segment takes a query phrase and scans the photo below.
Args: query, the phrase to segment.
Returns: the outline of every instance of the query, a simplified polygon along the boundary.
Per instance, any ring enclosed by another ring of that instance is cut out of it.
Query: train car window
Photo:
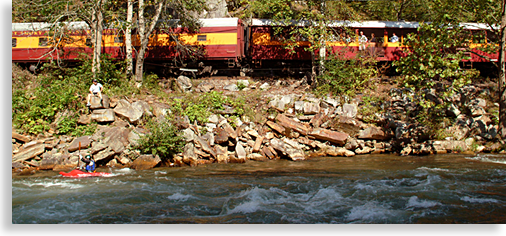
[[[114,39],[114,43],[123,43],[124,40],[122,36],[115,36]]]
[[[472,39],[473,43],[478,43],[483,44],[481,43],[486,43],[485,37],[486,39],[485,32],[483,31],[472,31]]]
[[[283,41],[288,39],[291,37],[290,34],[291,30],[288,28],[278,28],[276,29],[272,28],[271,35],[273,35],[273,39],[276,41]]]
[[[496,43],[498,40],[497,34],[491,31],[487,31],[486,34],[486,41],[487,39],[486,43]]]
[[[342,28],[331,28],[330,32],[329,33],[329,40],[332,42],[344,42],[346,38],[346,37]]]
[[[12,41],[12,47],[16,47],[17,45],[17,38],[13,38]]]
[[[197,41],[202,42],[203,41],[207,41],[207,35],[198,35],[197,37]]]
[[[91,40],[91,38],[86,38],[86,40],[85,45],[89,47],[93,46],[92,45]]]
[[[359,28],[357,38],[360,34],[360,31],[362,31],[367,38],[370,43],[372,39],[372,34],[374,34],[374,41],[379,43],[384,34],[384,30],[383,29],[369,28]]]
[[[178,35],[174,34],[169,34],[168,41],[171,42],[175,42],[179,41]]]
[[[39,44],[37,45],[42,46],[48,46],[48,39],[46,38],[39,38]]]

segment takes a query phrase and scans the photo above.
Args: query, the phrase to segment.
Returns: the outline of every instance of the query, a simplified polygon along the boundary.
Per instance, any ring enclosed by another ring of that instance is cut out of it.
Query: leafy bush
[[[434,88],[437,83],[444,80],[452,82],[442,88],[445,95],[450,96],[455,91],[465,85],[470,83],[470,79],[477,76],[477,72],[473,70],[462,70],[459,65],[460,61],[465,58],[463,50],[456,50],[458,47],[465,48],[468,43],[466,33],[460,28],[448,23],[435,23],[429,24],[421,23],[417,34],[408,34],[403,45],[409,47],[406,50],[407,55],[394,63],[397,67],[396,71],[401,73],[403,85],[415,89]]]
[[[31,86],[22,86],[29,83],[25,79],[16,77],[13,81],[16,85],[12,87],[12,118],[13,126],[22,131],[32,134],[38,134],[49,130],[51,125],[55,120],[57,114],[62,113],[66,110],[71,111],[69,114],[74,114],[84,107],[84,99],[88,93],[88,89],[91,82],[92,75],[91,70],[91,60],[87,59],[83,61],[81,66],[64,68],[60,67],[53,62],[44,64],[41,68],[41,73],[37,76],[30,78]],[[106,84],[126,86],[130,86],[129,83],[123,83],[126,79],[121,70],[118,70],[119,64],[111,60],[108,55],[102,55],[101,70],[98,77],[101,82]],[[94,130],[93,126],[87,127],[82,127],[76,124],[77,117],[62,117],[62,120],[56,126],[56,133],[65,134],[76,134],[89,133]]]
[[[181,152],[183,147],[185,143],[184,139],[181,135],[180,131],[172,124],[170,120],[166,119],[162,121],[151,120],[147,122],[147,127],[150,133],[143,136],[139,140],[137,148],[143,153],[157,155],[163,160],[167,160],[171,158],[174,154]]]
[[[475,70],[464,70],[460,68],[459,63],[462,59],[466,59],[463,50],[457,50],[457,48],[466,48],[468,41],[468,34],[460,28],[448,22],[434,22],[431,24],[421,24],[417,34],[408,34],[403,44],[409,48],[404,52],[408,55],[393,63],[401,74],[400,84],[413,90],[417,99],[414,99],[418,106],[417,110],[413,115],[420,123],[429,128],[433,136],[437,135],[438,131],[445,128],[443,120],[447,116],[445,111],[451,104],[449,98],[459,91],[462,87],[471,83],[472,79],[478,76],[479,72]]]
[[[183,99],[174,99],[171,106],[171,110],[175,115],[182,116],[186,115],[189,119],[192,122],[196,121],[202,124],[207,122],[207,118],[215,111],[224,109],[224,105],[230,106],[234,108],[237,115],[242,116],[245,112],[245,103],[243,99],[239,98],[234,99],[230,97],[224,95],[220,92],[214,91],[197,96],[188,95]]]
[[[32,90],[18,90],[14,91],[12,99],[12,120],[14,125],[18,128],[32,134],[37,134],[49,130],[49,126],[54,120],[57,113],[67,109],[76,111],[80,107],[79,94],[86,84],[78,77],[74,76],[64,77],[62,74],[55,77],[51,75],[42,75],[39,79],[39,85]]]
[[[101,54],[100,59],[100,70],[96,76],[97,80],[103,84],[107,84],[113,86],[117,86],[124,82],[126,78],[126,74],[124,72],[124,62],[120,61],[114,61],[109,54]],[[79,67],[75,68],[73,74],[82,76],[80,78],[89,78],[88,83],[91,83],[91,78],[93,78],[92,65],[92,61],[89,57],[89,55],[83,54],[81,55],[83,64]]]
[[[375,62],[370,58],[363,58],[359,57],[350,59],[346,59],[343,55],[344,51],[333,55],[329,60],[325,61],[323,73],[317,77],[317,83],[316,92],[321,95],[331,94],[335,96],[344,96],[353,97],[357,93],[362,91],[369,86],[370,79],[377,74],[375,67]]]

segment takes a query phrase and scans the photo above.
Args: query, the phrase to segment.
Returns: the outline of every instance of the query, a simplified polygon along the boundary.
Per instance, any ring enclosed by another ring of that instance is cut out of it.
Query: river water
[[[476,156],[452,154],[417,157],[405,157],[389,155],[362,155],[351,158],[343,157],[321,157],[299,162],[284,160],[264,162],[250,162],[243,164],[214,164],[196,167],[170,168],[159,168],[143,171],[128,169],[99,169],[115,174],[111,177],[74,179],[61,177],[57,172],[40,172],[31,176],[12,176],[12,224],[80,223],[269,223],[480,223],[506,224],[506,155],[482,154]]]

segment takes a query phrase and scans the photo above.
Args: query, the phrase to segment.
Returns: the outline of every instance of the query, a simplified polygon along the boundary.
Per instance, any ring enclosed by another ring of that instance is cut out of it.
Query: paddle
[[[79,153],[78,162],[77,169],[79,169],[80,160],[81,156],[80,152],[81,146],[81,142],[79,142]]]

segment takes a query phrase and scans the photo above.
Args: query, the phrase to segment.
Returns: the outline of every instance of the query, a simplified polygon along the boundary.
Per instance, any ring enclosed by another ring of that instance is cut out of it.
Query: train
[[[268,19],[260,19],[242,20],[238,18],[214,18],[212,19],[200,19],[201,27],[197,32],[180,26],[171,27],[166,29],[159,28],[150,36],[148,49],[145,55],[145,68],[173,74],[188,72],[198,75],[214,75],[220,73],[243,76],[252,73],[270,72],[277,70],[289,73],[304,73],[311,69],[313,53],[307,49],[310,44],[304,37],[297,38],[298,47],[287,49],[284,42],[287,32],[279,29],[287,25]],[[325,42],[327,52],[345,52],[344,56],[351,58],[364,53],[381,62],[389,62],[397,60],[405,54],[402,42],[408,33],[416,33],[420,23],[416,22],[370,21],[355,22],[335,21],[328,25],[335,32],[335,37]],[[67,34],[56,48],[49,28],[53,25],[48,23],[12,23],[12,62],[27,65],[34,71],[41,62],[56,60],[70,62],[77,62],[82,58],[80,54],[92,54],[89,26],[84,22],[72,22],[64,24]],[[482,41],[471,42],[468,46],[470,50],[466,50],[470,59],[463,62],[472,65],[476,63],[490,63],[498,60],[498,53],[488,53],[479,50],[480,46],[495,40],[496,35],[485,24],[473,23],[464,23],[463,27],[474,35],[483,35]],[[123,31],[112,27],[103,30],[102,47],[102,54],[109,54],[113,59],[122,60],[126,59],[125,43]],[[370,39],[372,34],[377,36],[375,42],[368,42],[366,50],[361,50],[357,35],[361,32]],[[191,55],[185,54],[178,49],[181,45],[191,49]],[[132,37],[133,47],[139,47],[139,40],[134,33]],[[396,43],[390,40],[394,33],[399,39]],[[351,38],[346,36],[346,32],[354,32]],[[304,27],[304,24],[292,26]]]

